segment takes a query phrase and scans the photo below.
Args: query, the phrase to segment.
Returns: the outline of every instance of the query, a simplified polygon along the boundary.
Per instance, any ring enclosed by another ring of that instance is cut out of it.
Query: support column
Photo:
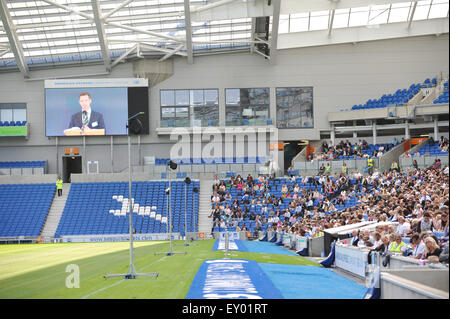
[[[373,121],[372,123],[373,139],[373,143],[374,145],[377,144],[377,136],[376,125],[376,121]]]
[[[56,155],[56,173],[57,175],[62,177],[59,171],[59,166],[58,145],[58,137],[55,137],[55,141]]]
[[[357,138],[357,132],[355,129],[353,132],[353,138],[357,139],[355,138]],[[356,127],[357,121],[354,120],[353,122],[353,126]]]
[[[113,153],[114,155],[113,148],[113,135],[111,135],[111,148],[110,146],[111,152],[111,173],[114,173],[114,166]]]
[[[334,147],[335,144],[335,128],[334,124],[331,124],[330,138],[333,144]]]
[[[408,120],[406,120],[405,123],[405,140],[409,140],[411,138],[410,134],[410,130]]]
[[[438,120],[438,116],[434,116],[434,140],[437,141],[438,141],[439,137],[438,134],[439,136]]]
[[[83,136],[83,152],[82,169],[82,173],[85,174],[87,173],[87,161],[86,156],[87,158],[86,151],[86,136]]]

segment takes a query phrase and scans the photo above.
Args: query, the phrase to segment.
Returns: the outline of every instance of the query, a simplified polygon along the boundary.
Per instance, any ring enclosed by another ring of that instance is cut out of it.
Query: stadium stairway
[[[44,238],[53,238],[58,227],[59,222],[61,218],[70,190],[71,184],[66,182],[63,186],[63,193],[59,198],[56,190],[55,195],[43,228],[40,235]]]
[[[210,238],[211,231],[213,223],[212,218],[207,217],[211,214],[211,202],[213,179],[208,177],[208,179],[204,178],[205,179],[200,179],[199,200],[199,207],[198,228],[198,232],[205,232],[205,238]]]

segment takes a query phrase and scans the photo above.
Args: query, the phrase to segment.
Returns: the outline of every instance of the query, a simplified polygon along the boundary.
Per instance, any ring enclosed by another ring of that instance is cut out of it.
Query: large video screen
[[[51,80],[45,81],[46,134],[46,136],[95,136],[128,135],[127,119],[138,112],[146,113],[138,118],[143,126],[140,134],[148,134],[148,79],[81,79],[83,80]]]

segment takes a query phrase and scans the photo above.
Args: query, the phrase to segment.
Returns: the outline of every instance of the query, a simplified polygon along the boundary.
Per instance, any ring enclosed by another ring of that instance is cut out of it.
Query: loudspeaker
[[[175,170],[177,169],[178,164],[175,162],[171,160],[170,161],[168,165],[170,169]]]

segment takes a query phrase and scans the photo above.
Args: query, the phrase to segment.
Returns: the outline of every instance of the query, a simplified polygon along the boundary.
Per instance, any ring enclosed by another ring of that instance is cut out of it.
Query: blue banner
[[[228,250],[231,251],[248,251],[248,250],[245,246],[241,241],[242,240],[231,240],[230,238],[229,242],[229,246]],[[213,251],[222,250],[224,251],[225,249],[225,240],[221,238],[220,238],[218,239],[217,239],[213,247]]]
[[[214,260],[206,260],[200,267],[192,283],[186,299],[282,299],[283,295],[274,285],[267,275],[260,267],[256,261],[240,259],[218,259]]]

